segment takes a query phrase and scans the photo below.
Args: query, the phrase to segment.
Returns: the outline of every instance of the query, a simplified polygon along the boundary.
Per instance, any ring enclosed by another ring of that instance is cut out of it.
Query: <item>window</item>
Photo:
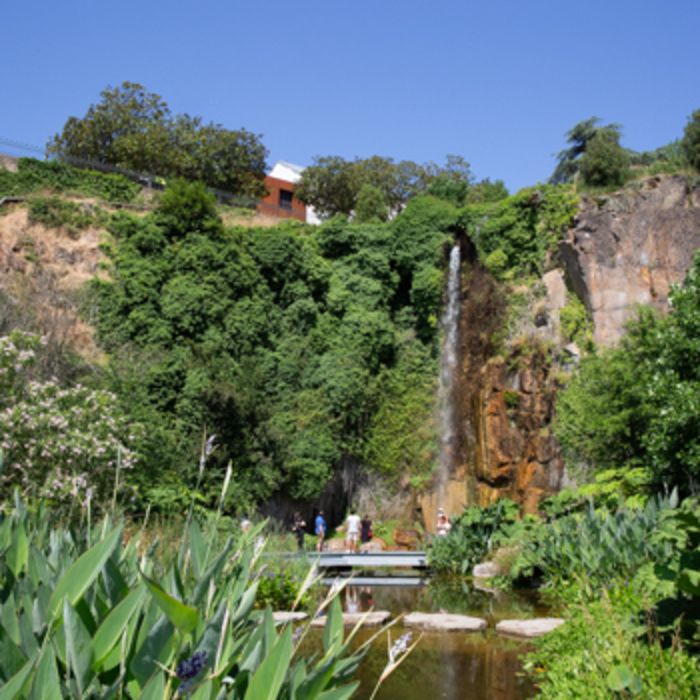
[[[280,189],[279,194],[279,206],[281,209],[292,210],[292,206],[293,192],[289,190]]]

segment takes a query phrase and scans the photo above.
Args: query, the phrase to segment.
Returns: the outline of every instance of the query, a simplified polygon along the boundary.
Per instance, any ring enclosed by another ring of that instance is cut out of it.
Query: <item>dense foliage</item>
[[[648,470],[656,486],[677,486],[684,494],[694,490],[700,478],[700,327],[700,256],[697,255],[683,285],[671,293],[672,312],[664,319],[646,310],[631,327],[618,348],[607,350],[583,360],[580,371],[559,398],[555,430],[569,458],[569,463],[584,471],[604,469],[612,467],[624,468],[641,467]]]
[[[216,522],[204,531],[193,521],[186,525],[180,548],[169,566],[151,550],[145,555],[141,532],[124,543],[122,528],[107,521],[91,529],[70,530],[60,527],[42,505],[35,513],[18,501],[0,526],[0,583],[3,609],[0,615],[1,695],[6,700],[117,697],[150,700],[190,697],[205,699],[350,698],[358,684],[351,679],[361,659],[362,649],[351,652],[344,634],[339,600],[324,600],[317,613],[330,605],[321,654],[308,661],[299,648],[309,625],[298,628],[301,637],[293,637],[291,624],[277,628],[269,608],[263,613],[254,610],[259,588],[259,547],[252,544],[260,529],[238,539],[229,538],[223,546],[215,546]]]
[[[592,144],[597,141],[597,148],[612,143],[619,145],[619,139],[621,127],[617,124],[599,125],[600,119],[595,116],[578,123],[566,134],[567,142],[571,145],[558,154],[558,162],[555,170],[550,179],[552,183],[559,184],[573,181],[575,177],[581,170],[584,158]]]
[[[469,574],[474,565],[482,561],[495,545],[505,540],[508,527],[515,522],[519,509],[515,503],[506,499],[502,499],[486,507],[469,507],[457,518],[453,521],[450,532],[445,536],[437,537],[434,541],[429,553],[430,565],[435,571],[462,574]]]
[[[259,196],[265,192],[263,182],[267,152],[258,136],[245,130],[229,130],[218,124],[206,123],[199,117],[172,114],[167,104],[159,95],[150,92],[137,83],[125,82],[117,88],[108,87],[101,94],[101,101],[90,107],[83,118],[70,117],[62,129],[49,143],[48,152],[66,161],[89,166],[94,163],[106,164],[138,173],[148,173],[163,177],[178,176],[201,181],[212,187],[240,195]]]
[[[383,212],[383,219],[390,213],[398,213],[410,199],[420,194],[429,194],[458,206],[470,201],[494,201],[508,195],[502,181],[491,182],[487,180],[478,183],[474,181],[469,164],[459,156],[447,156],[445,166],[430,163],[422,165],[411,161],[394,162],[391,158],[377,156],[349,161],[339,156],[318,157],[311,166],[305,169],[296,191],[300,200],[312,206],[320,215],[327,217],[340,214],[366,220],[364,199],[372,192],[373,210]]]
[[[502,279],[512,279],[517,275],[542,273],[577,211],[578,198],[569,186],[544,185],[536,188],[527,188],[508,198],[494,202],[468,205],[460,211],[460,221],[476,246],[481,260],[494,275]]]
[[[96,197],[109,202],[132,202],[140,192],[140,186],[122,175],[81,169],[56,161],[45,162],[30,158],[19,158],[16,173],[0,168],[0,197],[24,195],[46,189],[64,193],[79,194],[91,197]]]
[[[149,473],[133,475],[140,496],[164,507],[179,507],[186,487],[192,486],[196,459],[191,453],[192,437],[205,432],[217,434],[216,467],[208,471],[202,483],[202,499],[210,498],[209,482],[232,459],[236,476],[227,507],[243,509],[281,490],[296,498],[317,498],[342,457],[370,457],[369,466],[386,471],[389,455],[404,454],[403,462],[392,466],[430,473],[433,456],[428,426],[433,399],[438,317],[442,297],[444,257],[457,214],[449,204],[430,198],[415,199],[394,222],[356,224],[335,218],[317,229],[291,224],[261,230],[224,230],[209,196],[200,185],[174,181],[152,215],[139,218],[121,212],[109,226],[115,242],[108,250],[113,266],[112,281],[95,281],[99,335],[112,354],[111,388],[124,398],[133,419],[150,426],[143,455]],[[386,386],[398,405],[420,405],[420,413],[409,418],[424,428],[407,437],[396,431],[387,442],[376,437],[387,429],[372,418],[378,410],[391,411]]]

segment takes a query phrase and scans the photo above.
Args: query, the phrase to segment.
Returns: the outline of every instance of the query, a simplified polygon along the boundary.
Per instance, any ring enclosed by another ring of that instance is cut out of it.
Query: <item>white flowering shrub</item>
[[[3,465],[0,481],[4,490],[18,486],[24,494],[40,495],[59,503],[79,503],[83,506],[89,500],[103,502],[110,497],[114,489],[117,465],[126,470],[133,468],[136,456],[132,446],[140,434],[139,426],[130,425],[120,408],[115,395],[106,391],[93,389],[79,384],[68,388],[61,386],[54,380],[40,382],[31,379],[31,368],[40,339],[28,334],[15,332],[0,339],[0,445],[2,449]]]

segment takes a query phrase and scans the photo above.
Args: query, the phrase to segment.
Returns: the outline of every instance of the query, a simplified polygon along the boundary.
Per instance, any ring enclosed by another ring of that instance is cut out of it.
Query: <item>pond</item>
[[[345,612],[361,612],[369,609],[390,611],[394,616],[414,611],[459,613],[481,617],[488,621],[488,630],[479,633],[425,632],[415,650],[385,682],[376,696],[376,700],[436,700],[440,699],[501,700],[523,700],[534,696],[535,688],[523,675],[519,657],[531,647],[528,643],[504,638],[495,634],[494,627],[499,620],[545,616],[550,612],[532,591],[514,592],[487,592],[475,589],[466,582],[406,579],[404,585],[373,584],[372,579],[362,579],[362,585],[348,586],[341,593]],[[386,634],[382,634],[374,644],[359,670],[360,689],[355,696],[361,700],[369,698],[386,662],[387,656]],[[358,634],[358,644],[370,638],[375,631],[366,628]],[[391,629],[394,640],[406,631],[400,622]],[[412,629],[415,639],[420,632]]]

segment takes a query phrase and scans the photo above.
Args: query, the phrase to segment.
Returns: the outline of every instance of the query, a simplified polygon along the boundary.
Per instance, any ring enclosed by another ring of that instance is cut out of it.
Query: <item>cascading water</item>
[[[458,333],[460,306],[460,244],[455,244],[450,252],[447,294],[447,303],[441,319],[441,325],[444,336],[441,358],[439,397],[440,437],[440,462],[437,495],[440,503],[444,503],[449,477],[454,463],[457,428],[454,395],[455,376],[458,366]]]

